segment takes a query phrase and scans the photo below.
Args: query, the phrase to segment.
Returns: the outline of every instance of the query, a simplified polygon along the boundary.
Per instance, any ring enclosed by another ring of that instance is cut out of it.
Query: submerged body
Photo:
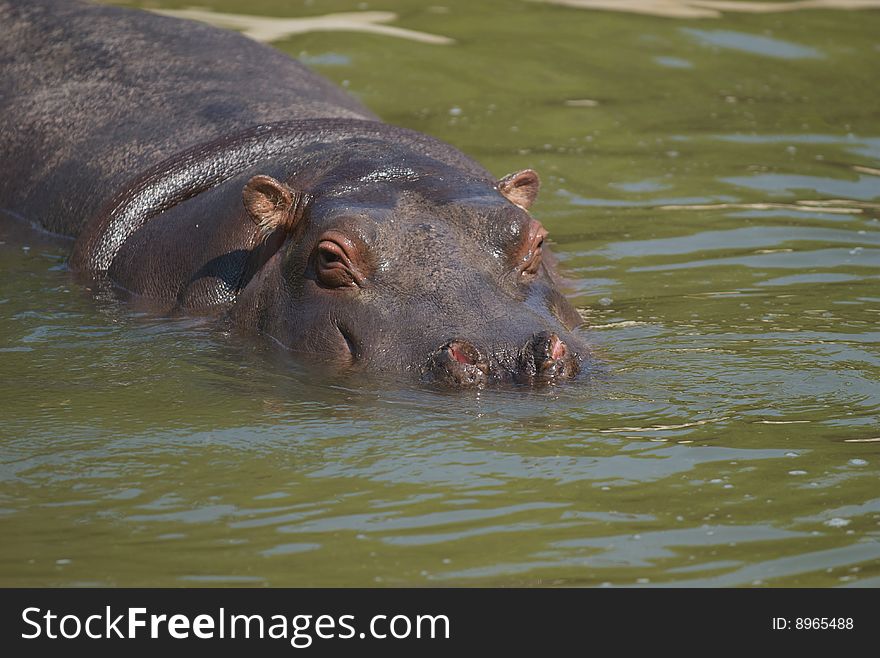
[[[451,146],[420,133],[384,124],[348,95],[280,53],[238,35],[191,22],[119,8],[49,0],[22,3],[0,1],[0,199],[0,210],[76,239],[70,263],[74,270],[98,277],[172,310],[221,314],[237,325],[267,334],[284,345],[342,368],[405,373],[458,386],[481,386],[499,381],[552,382],[575,375],[587,350],[574,331],[581,318],[559,292],[542,256],[546,231],[527,211],[538,191],[538,176],[528,169],[496,181],[485,169]]]

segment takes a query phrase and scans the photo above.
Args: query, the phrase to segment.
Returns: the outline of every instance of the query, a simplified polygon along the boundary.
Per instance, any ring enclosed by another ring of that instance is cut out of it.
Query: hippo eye
[[[335,240],[323,239],[317,245],[314,258],[314,267],[317,280],[321,285],[331,288],[351,287],[358,284],[358,278],[355,274],[352,262],[344,246]]]

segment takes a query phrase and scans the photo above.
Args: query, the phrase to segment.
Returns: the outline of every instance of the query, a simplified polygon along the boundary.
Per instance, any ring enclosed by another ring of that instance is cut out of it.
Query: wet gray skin
[[[444,386],[477,387],[500,383],[545,384],[576,376],[587,348],[574,331],[581,318],[559,291],[547,261],[546,230],[525,209],[537,193],[538,179],[532,171],[522,172],[496,186],[431,160],[395,149],[360,159],[349,159],[325,172],[311,191],[296,229],[242,291],[232,315],[240,325],[255,325],[284,345],[317,357],[327,368],[404,374]],[[269,187],[293,188],[272,179],[260,181]]]
[[[540,187],[537,175],[528,168],[499,180],[454,147],[417,132],[387,125],[341,90],[280,53],[235,34],[189,22],[106,6],[44,0],[23,4],[0,0],[0,17],[9,30],[0,57],[0,210],[76,239],[69,266],[89,279],[100,279],[165,312],[222,316],[246,331],[267,334],[292,351],[313,357],[329,370],[396,374],[444,385],[478,387],[504,382],[531,384],[558,382],[575,376],[586,349],[572,332],[581,319],[559,292],[545,261],[544,228],[527,213]],[[221,68],[213,65],[219,53],[234,54]]]

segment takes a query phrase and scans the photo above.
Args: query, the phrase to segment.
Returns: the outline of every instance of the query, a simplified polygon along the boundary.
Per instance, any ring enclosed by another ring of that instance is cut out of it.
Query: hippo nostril
[[[479,351],[469,342],[462,340],[452,340],[444,348],[449,354],[452,359],[461,364],[466,365],[476,365],[483,360]]]
[[[574,376],[578,371],[577,355],[572,355],[567,346],[554,332],[541,332],[534,335],[520,352],[518,364],[517,380],[530,383],[542,382],[547,383]]]
[[[566,346],[555,333],[541,332],[533,336],[527,347],[536,366],[540,366],[546,363],[558,360],[564,356],[566,352]]]
[[[442,346],[430,356],[427,362],[422,368],[422,379],[428,381],[433,381],[459,387],[482,387],[487,383],[489,368],[488,360],[470,343],[464,340],[455,339]]]
[[[476,355],[473,355],[465,346],[458,342],[454,342],[446,347],[452,357],[458,362],[463,364],[472,365],[476,362]]]
[[[554,334],[551,336],[549,350],[551,359],[555,361],[564,357],[567,352],[567,348],[564,342]]]

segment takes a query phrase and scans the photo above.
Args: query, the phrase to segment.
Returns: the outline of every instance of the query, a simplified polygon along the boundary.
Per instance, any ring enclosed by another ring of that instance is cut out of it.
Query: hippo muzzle
[[[467,340],[459,339],[451,340],[435,351],[420,368],[422,381],[460,388],[481,388],[494,384],[546,385],[558,383],[576,376],[580,370],[581,360],[580,354],[569,349],[557,334],[545,331],[534,334],[519,350],[484,353]]]

